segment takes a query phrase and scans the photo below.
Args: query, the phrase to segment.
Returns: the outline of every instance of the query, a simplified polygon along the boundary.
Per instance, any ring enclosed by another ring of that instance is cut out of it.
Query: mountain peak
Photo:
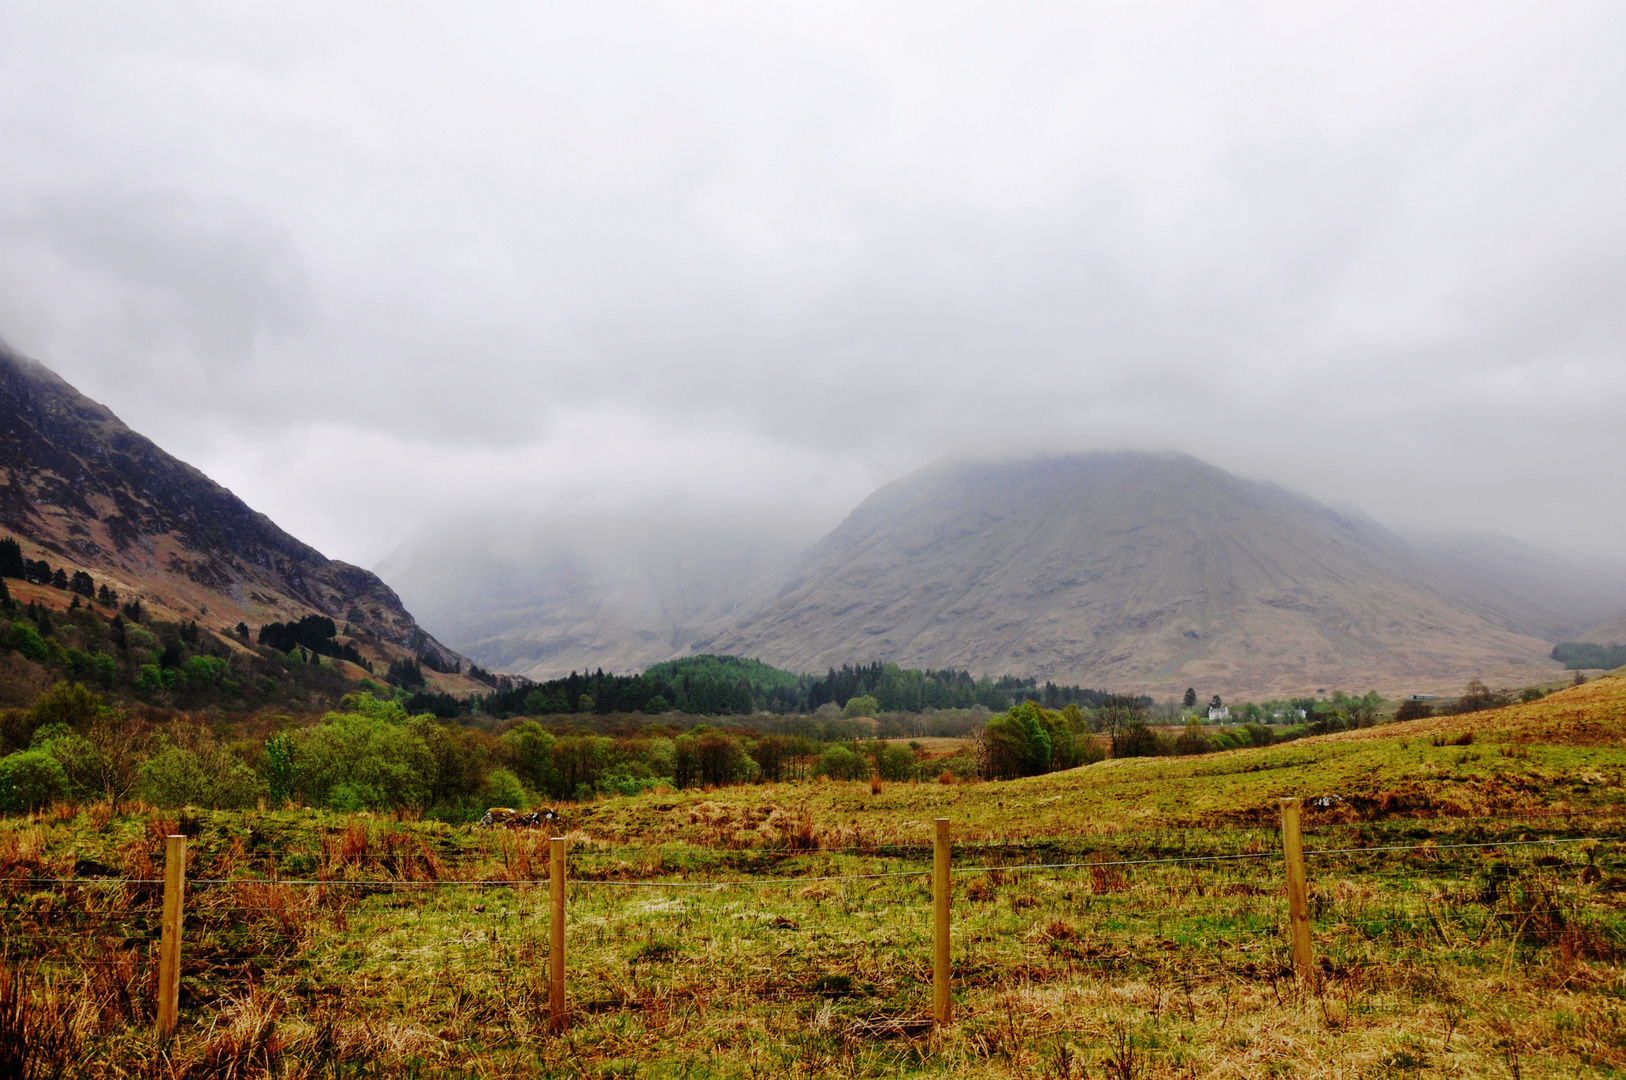
[[[1262,696],[1336,686],[1392,692],[1457,686],[1476,676],[1532,679],[1549,674],[1548,643],[1463,609],[1427,585],[1428,570],[1404,541],[1367,519],[1345,514],[1271,484],[1243,480],[1186,454],[1113,452],[984,462],[940,462],[884,486],[804,556],[775,599],[691,647],[747,655],[801,671],[878,658],[920,668],[950,666],[1167,694],[1198,684],[1230,694]]]

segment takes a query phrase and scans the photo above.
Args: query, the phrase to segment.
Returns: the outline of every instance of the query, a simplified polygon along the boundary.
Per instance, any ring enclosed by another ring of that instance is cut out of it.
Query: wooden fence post
[[[940,817],[935,823],[933,884],[934,912],[933,1014],[934,1025],[939,1027],[947,1025],[951,1018],[950,982],[951,978],[950,943],[950,821]]]
[[[166,838],[165,861],[165,882],[161,928],[159,983],[157,1007],[157,1031],[160,1036],[169,1036],[177,1025],[180,976],[180,942],[183,924],[184,869],[186,846],[186,836],[172,835]]]
[[[1285,798],[1280,800],[1282,813],[1282,844],[1286,871],[1293,964],[1296,976],[1302,982],[1308,983],[1313,980],[1312,951],[1309,921],[1307,882],[1303,851],[1300,816],[1301,799]]]
[[[565,980],[565,837],[552,837],[550,843],[550,886],[551,902],[549,975],[550,979],[549,995],[551,1026],[555,1032],[563,1031],[566,1025]]]

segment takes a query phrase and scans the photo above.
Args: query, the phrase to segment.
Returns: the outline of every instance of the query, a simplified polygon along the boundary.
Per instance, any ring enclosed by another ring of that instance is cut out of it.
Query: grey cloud
[[[448,498],[490,519],[564,513],[579,491],[617,485],[629,506],[667,492],[686,466],[728,477],[685,486],[701,504],[745,491],[768,513],[799,505],[779,469],[831,477],[809,516],[828,522],[876,481],[943,456],[1123,446],[1178,449],[1406,524],[1484,528],[1603,552],[1626,525],[1626,501],[1599,470],[1622,457],[1623,255],[1626,250],[1624,18],[1610,6],[960,5],[774,7],[516,5],[455,14],[393,7],[11,11],[0,28],[0,330],[277,517],[309,523],[318,545],[364,561],[433,526]],[[326,439],[368,494],[361,524],[327,453],[296,449]],[[613,443],[659,459],[639,469]]]
[[[129,335],[133,346],[187,352],[229,365],[246,360],[264,337],[287,338],[309,325],[315,305],[300,258],[287,231],[252,209],[226,201],[202,202],[184,193],[126,190],[115,180],[105,185],[42,191],[3,222],[9,246],[26,250],[57,264],[41,283],[55,286],[67,281],[102,295],[101,310],[82,313],[111,320],[111,331]]]

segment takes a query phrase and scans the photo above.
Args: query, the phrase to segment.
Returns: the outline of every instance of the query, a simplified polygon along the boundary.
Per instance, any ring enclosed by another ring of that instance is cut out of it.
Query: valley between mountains
[[[370,571],[321,556],[192,467],[170,456],[35,361],[0,353],[0,526],[20,540],[26,557],[89,573],[97,583],[233,640],[231,629],[322,615],[367,641],[376,661],[416,660],[432,689],[457,696],[491,686],[464,673],[486,669],[539,680],[597,669],[626,672],[689,654],[745,655],[797,673],[875,662],[1093,686],[1171,699],[1189,685],[1233,699],[1281,697],[1336,688],[1395,695],[1455,692],[1471,679],[1516,686],[1562,677],[1552,647],[1569,639],[1609,644],[1626,637],[1626,568],[1579,564],[1496,537],[1405,537],[1371,520],[1177,454],[1113,453],[991,462],[940,462],[878,489],[833,530],[806,549],[744,521],[706,532],[674,530],[611,543],[614,527],[549,534],[520,556],[481,562],[477,537],[452,575],[443,552],[407,546],[384,566],[395,588]]]

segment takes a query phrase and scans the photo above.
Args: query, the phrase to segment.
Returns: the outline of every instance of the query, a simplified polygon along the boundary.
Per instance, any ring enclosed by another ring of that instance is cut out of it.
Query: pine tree
[[[7,537],[0,540],[0,577],[25,578],[27,574],[27,565],[23,557],[19,543],[15,538]]]

